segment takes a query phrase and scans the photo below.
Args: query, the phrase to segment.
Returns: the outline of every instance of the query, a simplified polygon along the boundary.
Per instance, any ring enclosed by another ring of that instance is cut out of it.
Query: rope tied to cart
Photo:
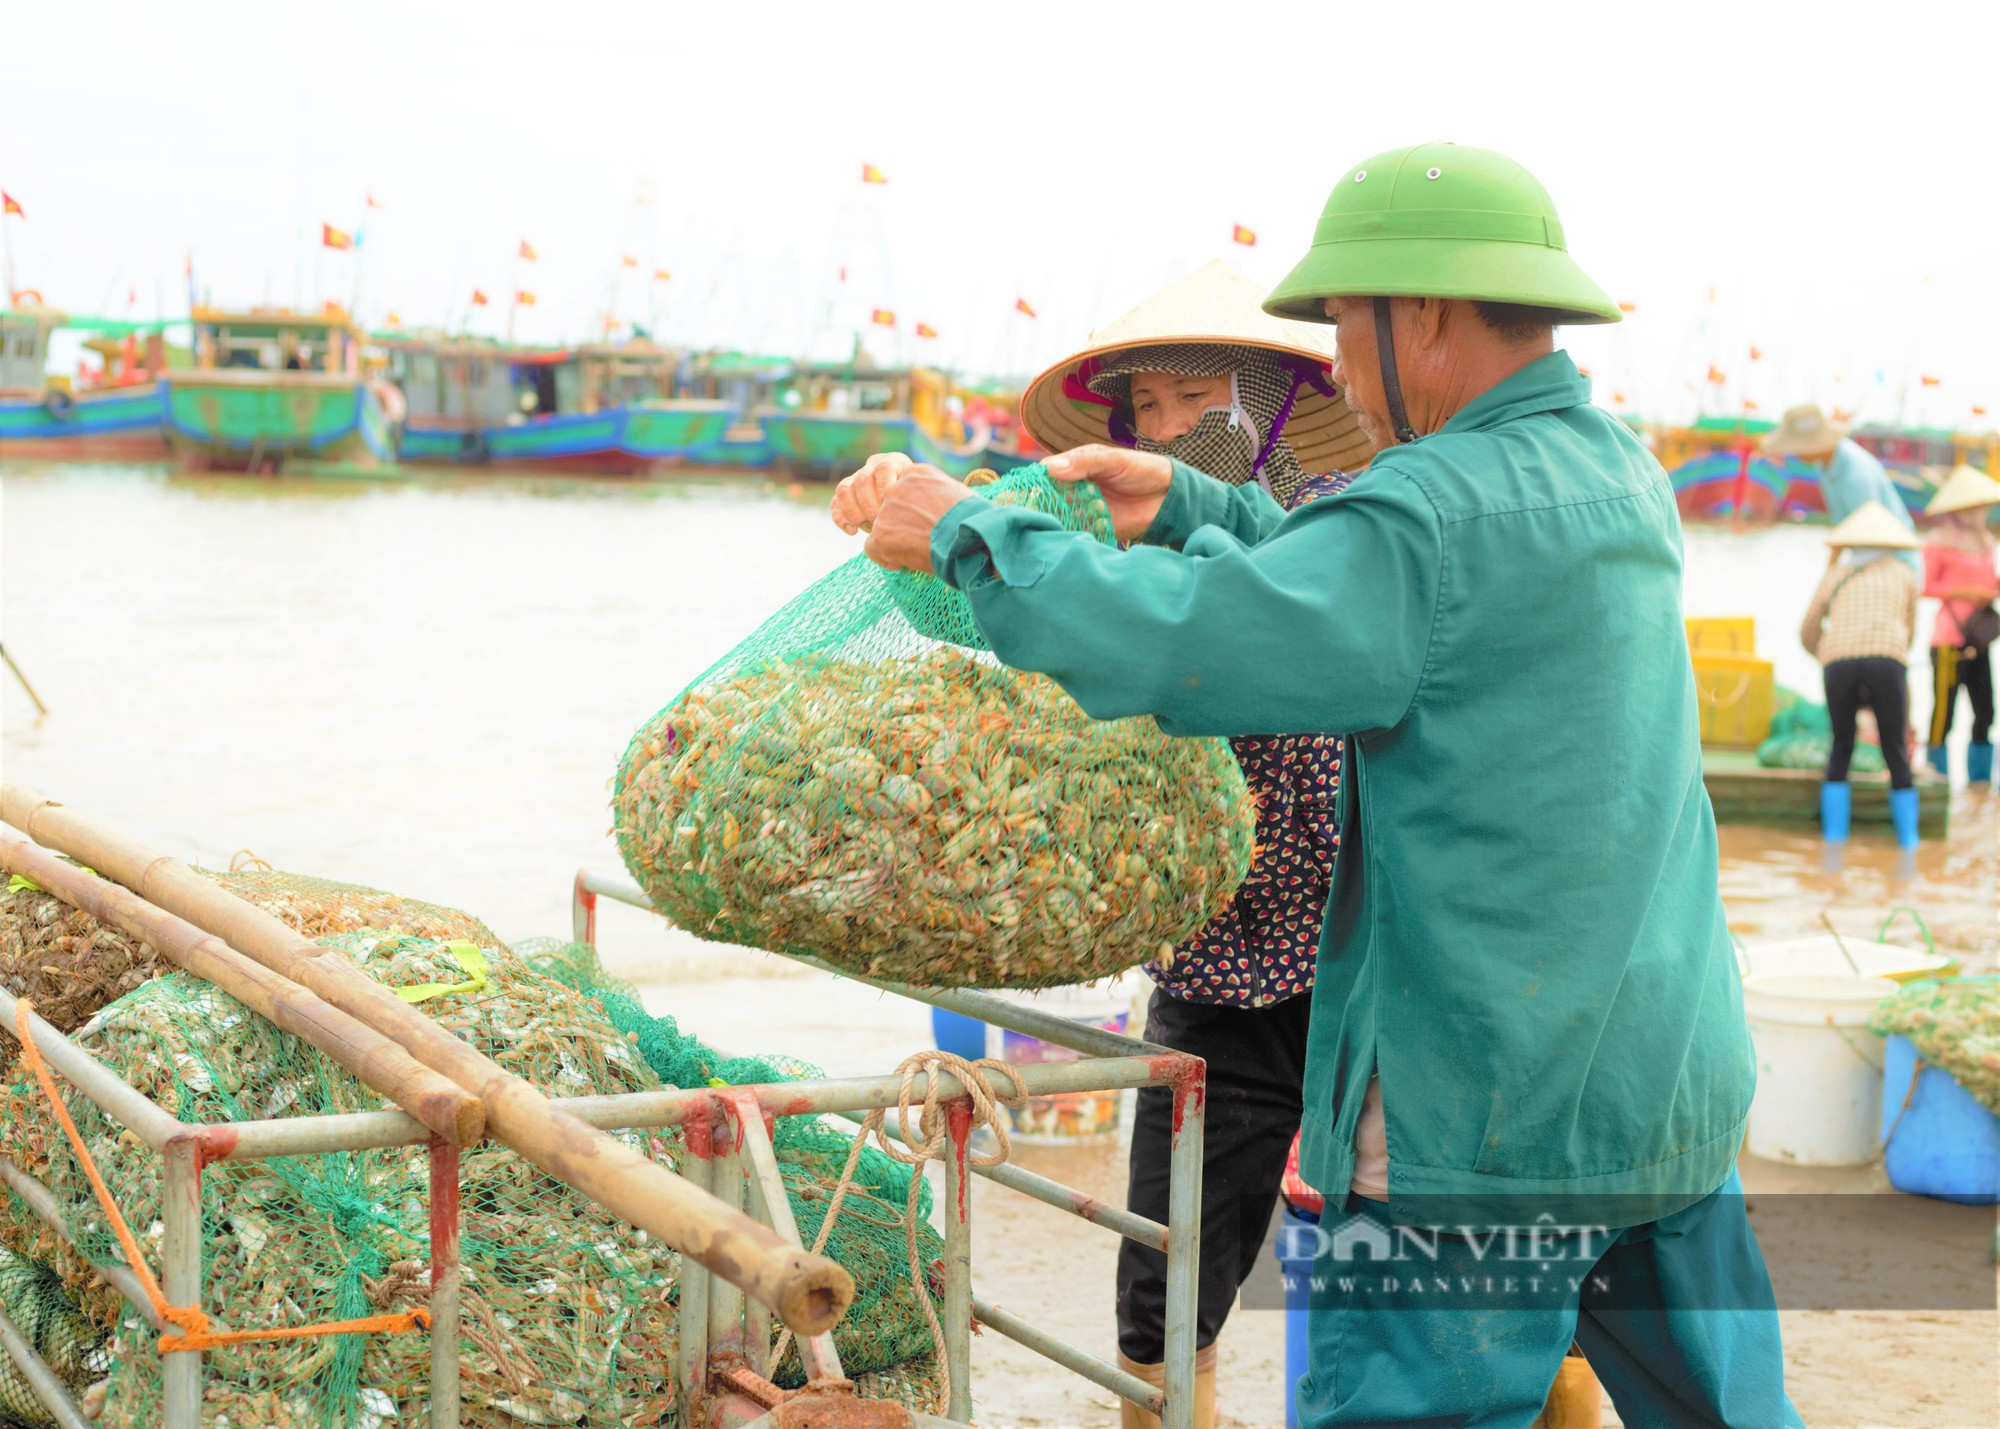
[[[430,1314],[422,1309],[319,1324],[244,1331],[211,1332],[209,1317],[196,1306],[177,1307],[170,1303],[153,1274],[57,1089],[34,1038],[32,1002],[22,997],[16,1003],[15,1025],[24,1057],[55,1114],[115,1234],[127,1262],[163,1325],[171,1325],[181,1333],[159,1337],[157,1353],[196,1352],[210,1348],[254,1342],[289,1340],[341,1334],[397,1334],[429,1329]]]
[[[967,1153],[967,1168],[995,1166],[1010,1159],[1011,1145],[1006,1118],[997,1114],[997,1107],[1019,1109],[1027,1103],[1026,1085],[1017,1068],[995,1057],[970,1060],[939,1050],[925,1050],[907,1057],[898,1067],[897,1139],[887,1132],[887,1107],[870,1110],[851,1146],[847,1161],[812,1246],[813,1254],[823,1253],[854,1178],[858,1164],[871,1135],[881,1150],[895,1161],[912,1167],[904,1219],[906,1246],[912,1287],[931,1334],[934,1354],[940,1371],[935,1412],[946,1413],[951,1376],[947,1345],[930,1293],[918,1249],[919,1205],[925,1164],[951,1154],[946,1102],[940,1099],[941,1073],[957,1079],[971,1105],[967,1136],[983,1126],[992,1130],[996,1149],[987,1153]],[[782,1359],[793,1337],[787,1328],[774,1345],[772,1362]],[[998,1091],[988,1078],[998,1073],[1012,1083],[1012,1091]],[[921,1101],[912,1101],[918,1075],[926,1079]],[[918,1113],[915,1131],[910,1124],[913,1103]]]

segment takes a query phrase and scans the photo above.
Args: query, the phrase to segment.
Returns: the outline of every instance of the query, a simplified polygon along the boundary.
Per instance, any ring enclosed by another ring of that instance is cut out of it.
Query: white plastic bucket
[[[1070,1093],[1029,1099],[1024,1109],[1008,1112],[1013,1137],[1032,1142],[1062,1143],[1116,1133],[1120,1122],[1121,1092],[1113,1090]],[[1078,1023],[1120,1033],[1127,1032],[1132,1006],[1132,995],[1122,980],[1028,992],[1003,991],[997,994],[1003,999]],[[989,1024],[986,1055],[1018,1066],[1078,1059],[1075,1050]]]
[[[1745,1008],[1757,1059],[1758,1083],[1749,1119],[1748,1148],[1756,1156],[1810,1167],[1866,1165],[1877,1154],[1881,1102],[1883,1045],[1866,1026],[1876,1006],[1899,987],[1891,978],[1816,974],[1779,974],[1748,977],[1744,982]]]

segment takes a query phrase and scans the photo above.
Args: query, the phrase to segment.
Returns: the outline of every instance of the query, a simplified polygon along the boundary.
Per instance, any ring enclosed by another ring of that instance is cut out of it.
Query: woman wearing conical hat
[[[1933,670],[1933,716],[1929,726],[1928,759],[1937,772],[1949,778],[1948,739],[1960,690],[1970,698],[1972,724],[1967,763],[1968,783],[1977,788],[1993,782],[1994,685],[1991,662],[1992,608],[2000,587],[1995,568],[1995,542],[1986,522],[1993,506],[2000,503],[2000,482],[1967,464],[1956,468],[1928,505],[1925,513],[1940,519],[1924,542],[1924,593],[1941,601],[1932,632],[1930,656]]]
[[[1149,1040],[1208,1060],[1207,1105],[1197,1326],[1197,1424],[1213,1424],[1215,1339],[1263,1244],[1293,1138],[1298,1130],[1315,957],[1338,841],[1335,802],[1343,750],[1337,734],[1233,738],[1232,744],[1258,806],[1256,863],[1230,906],[1187,942],[1146,969],[1156,982],[1145,1032]],[[1101,442],[1170,455],[1237,485],[1258,484],[1288,509],[1337,492],[1373,450],[1327,377],[1334,348],[1326,329],[1267,316],[1262,288],[1218,261],[1157,293],[1036,378],[1024,393],[1020,421],[1037,443],[1053,452]],[[1153,1385],[1163,1384],[1166,1295],[1164,1254],[1123,1240],[1116,1282],[1120,1364]],[[1173,1093],[1160,1087],[1140,1091],[1129,1165],[1128,1208],[1157,1222],[1167,1220]],[[1156,1418],[1123,1401],[1126,1426],[1157,1425]]]
[[[1909,761],[1907,659],[1915,631],[1919,583],[1900,557],[1919,543],[1879,502],[1869,501],[1829,534],[1827,544],[1836,552],[1810,602],[1801,625],[1802,644],[1822,663],[1833,738],[1821,799],[1823,836],[1832,845],[1846,841],[1852,805],[1848,774],[1855,743],[1858,711],[1864,704],[1873,711],[1891,781],[1890,806],[1898,843],[1912,849],[1918,841],[1918,798]]]

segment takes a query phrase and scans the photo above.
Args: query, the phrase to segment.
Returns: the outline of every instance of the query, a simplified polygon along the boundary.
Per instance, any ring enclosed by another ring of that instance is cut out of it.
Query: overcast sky
[[[806,4],[250,4],[101,0],[85,9],[20,2],[0,6],[0,184],[28,213],[5,222],[18,283],[75,312],[184,314],[183,252],[191,250],[201,292],[221,303],[346,301],[358,285],[365,318],[459,324],[477,285],[494,303],[469,315],[474,331],[504,331],[508,292],[533,290],[515,335],[549,343],[587,337],[609,307],[681,341],[789,352],[840,347],[874,306],[894,310],[899,330],[868,329],[873,350],[981,371],[1037,369],[1164,282],[1218,255],[1273,283],[1304,250],[1327,189],[1353,162],[1397,144],[1440,138],[1507,151],[1554,193],[1575,256],[1634,315],[1616,331],[1573,330],[1566,341],[1597,377],[1600,399],[1667,416],[1816,399],[1866,415],[1990,428],[2000,413],[2000,109],[1992,83],[2000,10],[1995,4],[1374,5]],[[321,222],[366,232],[358,257],[319,248]],[[1230,244],[1232,224],[1256,230],[1255,249]],[[863,188],[864,162],[891,182]]]

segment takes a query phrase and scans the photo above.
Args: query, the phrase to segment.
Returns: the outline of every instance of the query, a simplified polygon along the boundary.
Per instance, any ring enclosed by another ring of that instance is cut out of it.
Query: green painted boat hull
[[[327,462],[363,464],[393,461],[391,433],[380,400],[360,381],[316,374],[227,372],[177,375],[162,385],[167,438],[184,465],[220,470],[257,469],[301,457]]]
[[[904,414],[845,414],[777,412],[759,414],[775,467],[784,473],[808,480],[838,480],[853,472],[872,455],[898,450],[961,479],[978,469],[993,465],[983,442],[963,451],[946,447]]]

